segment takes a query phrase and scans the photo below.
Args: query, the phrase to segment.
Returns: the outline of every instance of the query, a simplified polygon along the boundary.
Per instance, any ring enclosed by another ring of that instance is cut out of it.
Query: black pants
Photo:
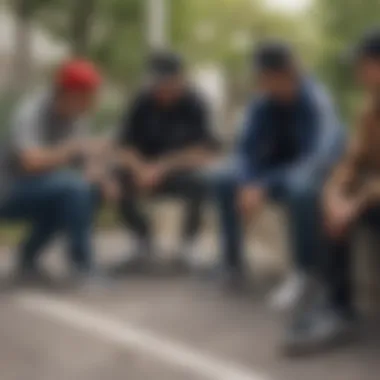
[[[330,302],[334,308],[344,313],[353,310],[353,299],[354,293],[353,278],[352,274],[353,270],[353,238],[348,236],[342,240],[329,242],[329,248],[327,252],[327,264],[325,270],[326,282],[328,286]]]
[[[329,247],[327,251],[325,273],[330,292],[330,297],[332,305],[343,312],[352,312],[354,308],[354,287],[353,274],[354,252],[353,252],[355,233],[355,227],[348,232],[344,238],[338,241],[329,240],[328,245]],[[380,208],[376,207],[367,211],[360,219],[356,225],[360,224],[369,228],[375,240],[371,243],[377,243],[380,249],[380,239],[378,236],[380,224]]]
[[[184,201],[185,208],[184,219],[182,231],[182,238],[185,240],[194,238],[199,232],[202,222],[204,202],[206,197],[206,187],[201,179],[194,172],[183,172],[170,175],[150,196],[155,198],[166,197],[178,198]],[[140,201],[145,199],[139,193],[134,184],[131,174],[127,172],[120,173],[120,176],[123,188],[123,195],[120,204],[120,210],[123,221],[139,238],[150,238],[152,234],[152,228],[148,216],[144,214],[140,207]]]

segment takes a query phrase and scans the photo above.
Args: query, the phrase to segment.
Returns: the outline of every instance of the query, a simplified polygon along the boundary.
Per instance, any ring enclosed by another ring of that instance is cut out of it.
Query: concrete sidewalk
[[[297,361],[288,361],[279,356],[278,347],[282,333],[283,321],[265,308],[264,304],[255,297],[240,298],[227,295],[212,287],[185,279],[164,279],[130,278],[109,289],[101,291],[84,291],[63,295],[50,294],[41,292],[25,292],[2,298],[0,318],[0,368],[2,380],[69,380],[73,379],[88,380],[124,379],[139,380],[297,380],[376,380],[380,366],[377,355],[380,339],[378,326],[373,326],[367,334],[366,340],[356,345],[322,355]]]
[[[208,343],[233,339],[230,349],[239,344],[244,328],[230,320],[231,328],[227,323],[231,317],[239,322],[243,317],[248,325],[252,314],[250,299],[230,305],[219,292],[208,284],[201,284],[185,278],[139,278],[134,276],[108,289],[97,292],[76,292],[64,295],[56,295],[28,292],[22,294],[4,295],[0,298],[0,324],[0,368],[2,380],[38,380],[105,379],[158,380],[205,379],[218,377],[219,373],[224,370],[225,362],[231,360],[228,352],[220,357]],[[105,328],[117,320],[121,336],[126,324],[131,330],[159,337],[158,347],[152,352],[144,350],[135,350],[133,346],[121,344],[108,335],[100,335],[78,328],[75,323],[66,323],[50,313],[53,301],[63,302],[69,309],[83,307],[88,316],[106,315],[105,322],[94,330]],[[178,249],[177,233],[178,209],[170,204],[162,204],[152,212],[156,225],[159,251],[164,261]],[[121,230],[105,233],[97,233],[95,245],[99,265],[109,265],[123,259],[125,253],[131,249],[131,240]],[[205,265],[213,264],[217,258],[218,245],[212,211],[207,218],[205,232],[198,243]],[[63,241],[57,241],[46,254],[45,263],[54,272],[61,272],[66,265]],[[0,264],[3,273],[11,273],[15,253],[13,249],[4,247],[1,251]],[[170,354],[164,361],[158,353],[169,343],[169,347],[182,346],[181,357],[190,368],[177,365],[177,358]],[[251,250],[257,251],[260,262],[270,268],[275,267],[258,243],[250,246]],[[245,370],[235,369],[233,376],[246,371],[256,379],[256,371],[242,365],[237,361],[236,368],[242,366]],[[239,310],[239,304],[249,311]],[[194,361],[193,354],[202,358]],[[259,265],[256,271],[263,272]],[[234,331],[234,325],[241,333]],[[229,317],[225,312],[233,312]],[[165,223],[161,223],[163,214]]]
[[[376,380],[380,366],[377,355],[380,342],[380,333],[377,323],[367,326],[364,340],[356,345],[315,357],[296,361],[285,360],[279,355],[278,348],[283,332],[284,320],[268,310],[261,294],[237,297],[224,293],[213,284],[198,281],[193,278],[176,276],[162,277],[131,276],[107,288],[79,290],[64,294],[32,290],[0,296],[0,366],[1,380],[126,380],[321,380]],[[286,265],[285,255],[273,246],[281,244],[276,224],[282,221],[274,219],[271,232],[265,229],[259,235],[273,237],[267,245],[265,239],[249,244],[249,254],[256,274],[280,273]],[[109,264],[121,258],[130,246],[130,241],[121,230],[110,233],[98,233],[96,239],[99,262]],[[205,262],[216,260],[217,244],[212,227],[207,229],[199,244],[199,250],[204,253]],[[166,224],[159,232],[161,245],[168,253],[176,246],[175,231]],[[49,255],[48,265],[59,270],[64,266],[62,244],[56,244]],[[13,253],[8,249],[3,252],[0,261],[3,269],[9,268]]]

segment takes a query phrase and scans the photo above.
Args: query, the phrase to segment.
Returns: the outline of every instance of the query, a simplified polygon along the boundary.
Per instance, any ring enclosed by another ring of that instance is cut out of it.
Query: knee
[[[286,191],[288,198],[290,202],[309,204],[313,204],[317,202],[319,197],[320,189],[317,185],[309,182],[292,182],[287,185]]]
[[[232,175],[227,173],[220,173],[219,175],[215,175],[212,179],[212,187],[217,197],[234,197],[236,192],[237,184],[236,178]]]
[[[321,221],[320,198],[320,191],[319,187],[310,184],[305,183],[300,186],[294,187],[289,189],[287,200],[287,207],[291,218],[294,218],[294,220],[298,220],[300,224],[310,222],[319,224]]]
[[[75,197],[82,197],[87,199],[91,199],[92,197],[92,190],[90,184],[88,183],[84,180],[80,178],[73,178],[68,181],[63,185],[63,189],[62,189],[68,196]]]
[[[60,199],[62,199],[70,205],[71,202],[77,206],[75,207],[81,207],[88,204],[92,204],[95,197],[94,189],[92,187],[90,183],[89,183],[78,175],[67,174],[60,177],[56,184],[56,193]]]

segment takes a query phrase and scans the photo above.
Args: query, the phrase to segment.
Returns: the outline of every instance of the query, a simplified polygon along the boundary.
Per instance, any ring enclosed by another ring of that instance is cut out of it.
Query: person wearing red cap
[[[21,244],[17,273],[24,279],[42,279],[38,259],[43,249],[57,233],[64,232],[68,239],[73,266],[76,272],[87,277],[92,271],[91,225],[95,203],[94,191],[91,183],[75,169],[79,162],[85,163],[91,152],[93,147],[88,138],[88,131],[86,117],[95,105],[96,96],[101,82],[100,74],[92,63],[85,60],[69,60],[57,70],[51,90],[41,95],[29,97],[16,111],[11,123],[10,140],[8,146],[8,152],[2,163],[0,171],[7,185],[0,199],[0,219],[28,221],[31,225],[31,232]]]

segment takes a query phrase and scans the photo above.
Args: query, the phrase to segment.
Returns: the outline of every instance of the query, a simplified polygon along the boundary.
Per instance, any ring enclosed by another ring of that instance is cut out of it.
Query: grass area
[[[28,227],[26,225],[11,223],[9,224],[2,224],[0,227],[0,246],[5,246],[14,245],[18,243],[23,235],[24,235]]]
[[[27,231],[29,226],[24,224],[18,223],[6,223],[0,224],[0,246],[12,246],[18,244]],[[114,209],[110,207],[103,207],[99,212],[96,221],[96,228],[99,229],[105,230],[114,228],[117,224],[118,220],[117,215]]]

